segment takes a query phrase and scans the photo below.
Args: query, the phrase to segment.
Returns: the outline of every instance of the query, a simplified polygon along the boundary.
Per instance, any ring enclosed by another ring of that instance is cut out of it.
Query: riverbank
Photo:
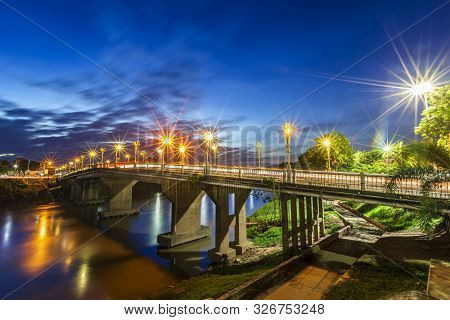
[[[281,238],[281,225],[279,219],[279,209],[276,200],[267,203],[262,207],[254,212],[248,219],[248,238],[254,245],[243,254],[228,264],[219,264],[213,265],[203,274],[184,280],[178,284],[159,293],[146,297],[150,299],[215,299],[235,288],[261,275],[267,271],[279,265],[288,258],[282,253]],[[329,206],[325,206],[325,219],[326,233],[331,234],[344,227],[343,223],[333,210]]]
[[[0,179],[0,205],[6,206],[7,205],[30,205],[34,203],[44,203],[51,202],[53,199],[47,187],[47,183],[43,181],[39,180],[15,179]]]

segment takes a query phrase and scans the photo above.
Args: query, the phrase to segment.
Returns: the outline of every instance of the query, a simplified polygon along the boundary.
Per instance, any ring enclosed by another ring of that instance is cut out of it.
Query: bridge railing
[[[348,172],[334,172],[295,170],[288,171],[280,168],[248,167],[226,166],[210,166],[207,171],[204,165],[196,164],[190,164],[181,166],[180,164],[167,164],[163,166],[159,163],[134,164],[130,163],[119,163],[116,165],[110,164],[109,168],[128,169],[142,169],[162,172],[163,171],[191,174],[208,174],[212,176],[229,177],[237,177],[243,179],[261,180],[266,178],[276,181],[308,186],[318,186],[357,190],[380,192],[385,192],[388,180],[388,176],[383,174],[367,174]],[[416,179],[403,179],[397,183],[397,193],[403,195],[410,195],[419,196],[421,191],[421,182]],[[432,196],[438,198],[449,199],[450,195],[449,183],[443,183],[435,186],[431,193]]]

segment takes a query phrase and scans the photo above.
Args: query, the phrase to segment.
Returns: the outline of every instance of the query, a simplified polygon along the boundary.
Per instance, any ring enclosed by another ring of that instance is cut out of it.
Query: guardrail
[[[330,187],[344,189],[379,192],[385,192],[388,180],[388,176],[383,174],[368,174],[348,172],[327,172],[321,171],[289,170],[276,168],[220,166],[211,166],[207,168],[203,165],[188,165],[170,164],[162,165],[158,163],[135,164],[125,163],[118,163],[117,165],[111,164],[107,166],[96,165],[97,168],[136,169],[143,169],[161,172],[173,172],[191,174],[204,174],[212,176],[229,177],[258,180],[269,179],[274,181],[301,185]],[[404,179],[397,183],[398,188],[397,193],[401,195],[407,195],[420,196],[421,187],[419,179]],[[450,190],[449,183],[443,183],[436,186],[431,193],[431,197],[446,199],[450,199]],[[70,172],[79,172],[90,168],[89,167]]]

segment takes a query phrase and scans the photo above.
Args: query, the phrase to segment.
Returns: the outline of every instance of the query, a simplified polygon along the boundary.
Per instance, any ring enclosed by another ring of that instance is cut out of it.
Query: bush
[[[253,239],[253,243],[258,246],[268,247],[273,246],[277,244],[280,244],[282,240],[282,231],[281,227],[271,227],[266,231],[260,234],[256,235]]]

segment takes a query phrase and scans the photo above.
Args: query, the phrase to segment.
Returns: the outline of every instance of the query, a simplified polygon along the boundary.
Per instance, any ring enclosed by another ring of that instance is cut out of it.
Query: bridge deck
[[[406,179],[398,183],[398,189],[395,196],[387,197],[385,192],[388,179],[387,175],[377,174],[365,174],[341,172],[329,172],[293,170],[288,174],[287,170],[272,168],[209,167],[209,174],[205,176],[205,167],[198,165],[166,165],[164,172],[159,164],[121,164],[114,168],[98,168],[90,170],[79,170],[63,176],[80,176],[89,177],[107,175],[121,176],[126,175],[133,179],[150,182],[154,182],[163,177],[180,180],[186,180],[195,175],[199,175],[201,183],[238,186],[242,188],[271,191],[275,188],[282,192],[315,196],[319,195],[325,198],[343,200],[351,200],[390,205],[409,208],[416,208],[420,195],[420,181],[416,179]],[[450,197],[450,191],[448,183],[439,185],[430,195],[447,201]]]

